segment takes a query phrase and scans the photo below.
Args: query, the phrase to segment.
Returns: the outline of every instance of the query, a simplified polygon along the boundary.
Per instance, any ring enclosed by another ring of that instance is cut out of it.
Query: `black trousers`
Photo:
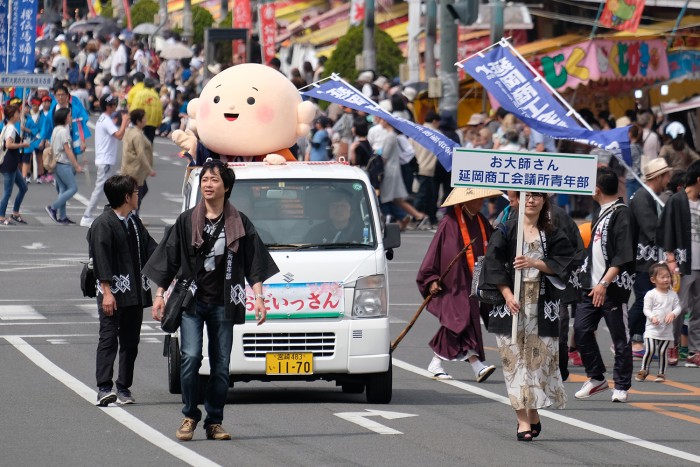
[[[570,317],[575,315],[575,311],[577,306],[576,301],[568,304],[564,304],[560,309],[559,324],[559,367],[562,378],[565,382],[567,380],[569,375],[568,366],[568,351],[569,329]]]
[[[628,326],[627,305],[613,301],[607,295],[604,303],[600,308],[592,305],[592,298],[588,296],[589,290],[584,290],[582,300],[577,306],[574,324],[574,335],[577,349],[585,366],[587,377],[601,380],[606,370],[595,335],[600,319],[604,318],[611,335],[615,351],[613,374],[615,389],[628,390],[631,386],[631,380],[633,369],[633,360]]]
[[[100,306],[98,311],[100,324],[99,335],[96,357],[96,380],[98,388],[107,387],[112,388],[113,371],[117,352],[119,353],[119,370],[116,384],[117,390],[130,388],[133,382],[134,365],[138,352],[138,346],[140,339],[140,332],[143,319],[143,309],[140,305],[135,307],[118,308],[112,316],[105,316]]]
[[[155,137],[157,127],[146,125],[143,129],[143,131],[148,140],[153,144]]]
[[[642,343],[644,340],[643,336],[646,325],[646,317],[643,312],[644,297],[648,291],[653,289],[654,285],[650,281],[649,272],[637,271],[633,287],[635,297],[635,301],[629,311],[629,325],[632,342]]]

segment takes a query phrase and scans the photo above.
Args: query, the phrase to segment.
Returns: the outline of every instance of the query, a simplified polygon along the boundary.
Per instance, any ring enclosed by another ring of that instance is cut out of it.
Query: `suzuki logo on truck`
[[[283,275],[283,278],[285,282],[290,283],[294,280],[294,275],[291,273],[287,273]]]

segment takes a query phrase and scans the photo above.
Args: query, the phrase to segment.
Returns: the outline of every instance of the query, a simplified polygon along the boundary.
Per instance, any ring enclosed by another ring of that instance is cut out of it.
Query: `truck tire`
[[[365,389],[365,385],[361,383],[346,383],[341,385],[343,394],[344,393],[351,394],[359,394],[363,393]]]
[[[181,383],[180,379],[181,365],[181,358],[178,338],[171,336],[169,345],[167,359],[168,357],[168,378],[169,392],[172,394],[181,394]]]
[[[392,398],[392,363],[390,358],[388,371],[370,375],[368,376],[366,386],[366,394],[367,402],[371,404],[389,404]]]

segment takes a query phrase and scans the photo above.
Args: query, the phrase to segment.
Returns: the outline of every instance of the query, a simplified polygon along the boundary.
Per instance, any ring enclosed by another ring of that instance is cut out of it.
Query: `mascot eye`
[[[219,96],[215,96],[215,98],[213,100],[215,104],[218,103],[219,103],[220,99],[220,97]]]
[[[249,105],[253,105],[255,103],[255,99],[253,97],[249,97],[247,100],[247,102]]]

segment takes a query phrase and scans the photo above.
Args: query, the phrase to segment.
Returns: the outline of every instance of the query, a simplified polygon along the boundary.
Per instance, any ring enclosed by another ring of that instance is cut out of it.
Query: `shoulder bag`
[[[226,221],[223,217],[220,223],[210,237],[207,242],[196,255],[195,266],[192,277],[188,278],[178,278],[174,284],[166,302],[163,316],[161,322],[161,329],[167,333],[174,333],[180,326],[183,312],[190,309],[193,302],[196,289],[195,279],[200,269],[203,267],[204,259],[213,248]]]

